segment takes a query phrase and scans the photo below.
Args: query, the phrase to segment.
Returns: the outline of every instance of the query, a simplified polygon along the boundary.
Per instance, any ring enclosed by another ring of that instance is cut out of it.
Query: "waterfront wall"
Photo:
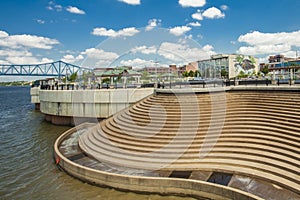
[[[36,110],[40,110],[40,105],[39,94],[40,88],[38,87],[33,87],[33,89],[32,87],[30,91],[31,99],[31,103],[35,104],[35,108]]]
[[[103,119],[108,117],[118,112],[144,98],[154,93],[154,88],[141,88],[139,89],[125,89],[91,90],[39,90],[40,111],[46,115],[46,120],[51,122],[55,124],[68,125],[74,125],[73,118],[75,117],[82,121],[90,121],[87,119]],[[34,89],[31,94],[36,94]],[[36,98],[34,95],[32,98]]]
[[[54,158],[57,165],[71,175],[81,180],[97,185],[115,188],[118,189],[128,191],[148,193],[156,193],[166,195],[177,195],[193,197],[200,199],[230,200],[262,200],[261,198],[246,192],[234,188],[197,180],[173,178],[153,177],[149,177],[126,175],[116,174],[93,169],[83,166],[71,161],[62,154],[59,150],[59,147],[63,140],[73,133],[81,129],[86,128],[90,125],[86,124],[83,124],[67,131],[57,139],[54,145]]]

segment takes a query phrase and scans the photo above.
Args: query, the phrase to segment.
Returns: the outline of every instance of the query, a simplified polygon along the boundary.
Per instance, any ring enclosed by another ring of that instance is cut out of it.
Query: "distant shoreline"
[[[30,86],[30,82],[24,81],[16,81],[12,82],[0,82],[0,86]]]

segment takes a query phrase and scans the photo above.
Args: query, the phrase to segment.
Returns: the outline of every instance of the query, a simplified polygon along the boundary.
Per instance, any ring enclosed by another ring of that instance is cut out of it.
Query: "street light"
[[[154,60],[156,61],[152,61],[150,62],[154,63],[155,69],[155,82],[157,83],[158,78],[157,75],[157,66],[159,62],[160,61]]]

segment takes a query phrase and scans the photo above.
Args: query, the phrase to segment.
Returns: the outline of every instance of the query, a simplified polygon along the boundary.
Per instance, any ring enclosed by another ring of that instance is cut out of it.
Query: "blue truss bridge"
[[[0,65],[0,76],[42,76],[59,77],[76,73],[80,74],[85,71],[91,71],[92,69],[82,67],[71,64],[61,61],[56,61],[51,63],[37,64],[30,64],[12,65],[8,65],[4,64]]]

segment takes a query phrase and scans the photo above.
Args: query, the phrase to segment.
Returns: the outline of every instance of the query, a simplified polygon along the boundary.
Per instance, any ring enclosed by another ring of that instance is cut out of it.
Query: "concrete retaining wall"
[[[39,87],[33,87],[33,89],[32,87],[30,91],[31,99],[31,103],[37,104],[35,103],[40,103],[39,97],[39,93],[40,89]]]
[[[209,199],[220,199],[225,200],[229,199],[238,200],[248,200],[261,199],[254,195],[232,188],[207,182],[194,180],[173,178],[144,177],[125,175],[116,174],[100,171],[76,164],[65,157],[59,152],[59,146],[64,139],[75,131],[81,128],[85,128],[87,124],[83,124],[80,126],[69,130],[60,136],[56,141],[54,145],[54,158],[59,166],[68,173],[75,177],[87,182],[98,185],[106,186],[122,190],[132,191],[136,192],[155,193],[167,195],[177,195],[195,197],[200,199],[204,198]]]
[[[153,94],[154,88],[142,88],[140,89],[124,89],[92,90],[39,90],[40,109],[42,113],[46,114],[48,121],[53,121],[52,118],[59,123],[59,118],[63,117],[62,122],[70,121],[70,118],[76,117],[81,118],[87,118],[100,119],[106,118],[148,96]],[[31,89],[32,98],[35,98],[36,94],[36,90]]]

